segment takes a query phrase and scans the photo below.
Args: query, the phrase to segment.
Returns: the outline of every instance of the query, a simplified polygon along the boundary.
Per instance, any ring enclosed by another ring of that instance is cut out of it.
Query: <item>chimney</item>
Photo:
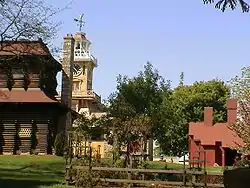
[[[67,34],[66,38],[65,36],[64,39],[63,49],[62,64],[62,81],[61,102],[67,106],[67,107],[71,108],[72,94],[72,83],[73,75],[72,71],[73,69],[74,51],[74,40],[72,35]]]
[[[73,70],[74,50],[74,40],[72,35],[67,35],[64,39],[63,49],[62,62],[62,83],[61,100],[62,104],[63,104],[70,109],[71,109],[72,97],[72,90]],[[68,110],[64,117],[63,118],[63,124],[66,143],[67,147],[69,143],[69,134],[68,130],[72,127],[72,123],[71,110]]]
[[[229,99],[227,102],[227,120],[228,124],[230,124],[235,123],[235,122],[237,119],[237,99]]]
[[[204,122],[205,126],[213,126],[213,107],[205,107],[204,110]]]

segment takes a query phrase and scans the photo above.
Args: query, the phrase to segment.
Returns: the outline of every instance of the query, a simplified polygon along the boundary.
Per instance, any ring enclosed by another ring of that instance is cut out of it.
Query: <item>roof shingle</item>
[[[36,102],[43,103],[57,103],[58,101],[47,96],[44,92],[39,89],[32,90],[30,89],[26,91],[24,90],[16,90],[12,89],[11,91],[4,89],[0,89],[0,103],[13,102],[19,102],[34,103],[38,103]]]

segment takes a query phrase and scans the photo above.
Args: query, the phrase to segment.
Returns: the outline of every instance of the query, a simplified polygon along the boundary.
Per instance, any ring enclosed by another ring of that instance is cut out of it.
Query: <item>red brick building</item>
[[[213,107],[206,107],[204,110],[204,122],[194,123],[189,123],[189,146],[190,160],[206,160],[206,166],[212,166],[216,165],[225,166],[231,166],[235,157],[237,152],[231,149],[232,147],[242,143],[241,139],[235,135],[235,133],[230,130],[227,125],[232,123],[236,121],[237,117],[237,99],[230,99],[227,104],[227,122],[223,123],[219,123],[213,124]]]

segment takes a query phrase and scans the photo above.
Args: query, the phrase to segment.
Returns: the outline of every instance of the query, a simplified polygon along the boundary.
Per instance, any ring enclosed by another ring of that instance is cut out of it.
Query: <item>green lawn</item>
[[[152,162],[149,161],[149,168],[152,169],[166,169],[166,167],[169,169],[182,169],[184,168],[183,164],[169,163],[164,162],[160,162],[156,161]],[[206,171],[213,172],[223,172],[224,170],[224,168],[220,166],[215,166],[217,167],[206,167]],[[186,164],[186,169],[187,169],[191,166],[187,165]],[[228,169],[230,169],[233,167],[228,167]]]
[[[51,188],[63,188],[60,185],[63,180],[65,168],[64,167],[65,162],[63,158],[51,156],[0,156],[0,187],[3,188],[46,188],[50,187]]]
[[[60,157],[50,156],[0,156],[0,188],[61,188],[65,188],[68,186],[63,186],[62,183],[64,179],[65,167],[65,163],[64,159]],[[159,162],[149,162],[149,168],[154,169],[164,169],[167,165],[167,168],[172,169],[182,169],[183,165],[171,163]],[[224,170],[220,167],[212,167],[207,169],[209,171],[221,171]]]

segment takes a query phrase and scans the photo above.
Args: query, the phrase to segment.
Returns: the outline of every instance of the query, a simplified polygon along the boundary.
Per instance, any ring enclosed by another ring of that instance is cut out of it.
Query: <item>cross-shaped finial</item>
[[[74,19],[74,21],[79,22],[76,24],[80,27],[79,28],[80,33],[83,26],[85,23],[83,19],[84,14],[81,14],[79,19]]]

